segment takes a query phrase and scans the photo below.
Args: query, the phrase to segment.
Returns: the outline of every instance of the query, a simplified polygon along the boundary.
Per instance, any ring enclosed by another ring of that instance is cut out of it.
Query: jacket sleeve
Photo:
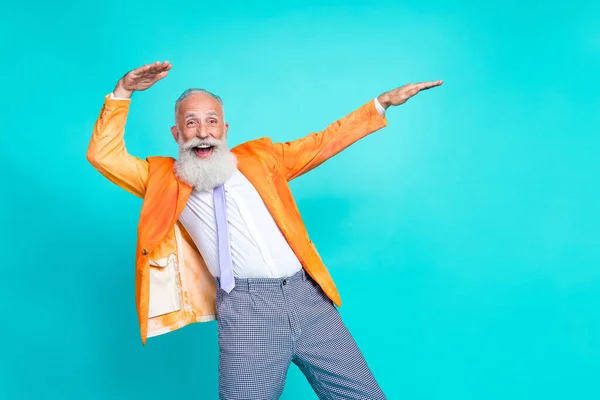
[[[294,141],[282,143],[272,143],[272,150],[279,165],[288,181],[298,177],[308,172],[342,151],[360,139],[386,126],[387,122],[385,115],[381,115],[375,105],[374,101],[371,101],[351,113],[336,121],[320,132],[315,132]]]
[[[86,157],[93,167],[109,180],[129,192],[139,197],[143,197],[146,191],[148,176],[148,162],[128,154],[124,140],[124,130],[129,110],[131,100],[112,99],[107,94],[99,116],[94,126],[92,137],[88,147]]]

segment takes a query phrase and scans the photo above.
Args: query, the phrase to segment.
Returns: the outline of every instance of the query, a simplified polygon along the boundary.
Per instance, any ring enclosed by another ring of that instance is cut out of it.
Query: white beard
[[[199,191],[210,190],[222,184],[233,175],[237,168],[237,160],[234,154],[230,152],[225,139],[218,140],[211,137],[205,139],[201,139],[196,137],[184,143],[179,134],[179,158],[175,163],[175,175],[182,181]],[[203,159],[197,157],[193,148],[205,143],[214,147],[209,158]]]

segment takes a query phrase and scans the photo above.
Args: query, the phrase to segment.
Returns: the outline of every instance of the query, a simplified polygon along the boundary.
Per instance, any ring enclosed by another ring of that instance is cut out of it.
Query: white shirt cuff
[[[378,111],[381,116],[384,116],[386,111],[385,109],[380,103],[377,98],[374,99],[375,107],[376,107]]]
[[[122,100],[132,100],[129,98],[123,98],[115,97],[113,93],[111,92],[109,97],[111,98],[109,99]]]

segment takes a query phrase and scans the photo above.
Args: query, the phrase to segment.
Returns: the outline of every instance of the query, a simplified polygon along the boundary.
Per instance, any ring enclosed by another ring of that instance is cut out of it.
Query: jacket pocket
[[[177,311],[181,309],[181,294],[178,273],[176,254],[170,254],[168,257],[157,260],[150,260],[150,272],[149,313],[148,318],[154,317]]]

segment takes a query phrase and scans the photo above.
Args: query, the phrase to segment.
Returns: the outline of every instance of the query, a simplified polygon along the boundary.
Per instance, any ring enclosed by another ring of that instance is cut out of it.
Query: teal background
[[[216,399],[218,350],[215,324],[197,324],[140,345],[134,302],[134,249],[140,200],[108,182],[87,163],[84,154],[104,97],[125,72],[144,63],[167,59],[174,65],[169,77],[147,92],[135,94],[127,127],[126,144],[133,155],[176,155],[176,145],[169,132],[175,98],[188,87],[204,87],[224,97],[232,145],[263,136],[287,141],[320,129],[387,90],[412,82],[443,79],[445,84],[388,111],[389,125],[291,184],[309,231],[338,285],[344,302],[341,312],[389,399],[600,399],[600,251],[599,128],[600,6],[594,1],[493,1],[483,4],[473,1],[352,1],[220,2],[107,1],[5,3],[0,16],[2,71],[0,168],[4,188],[0,206],[2,241],[0,399]],[[316,399],[302,374],[292,365],[282,399]]]

